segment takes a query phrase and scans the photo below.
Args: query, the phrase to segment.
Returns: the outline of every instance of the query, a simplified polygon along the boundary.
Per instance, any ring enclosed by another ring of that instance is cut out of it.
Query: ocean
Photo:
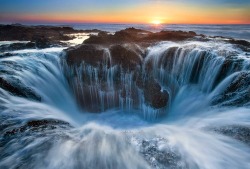
[[[220,36],[238,39],[241,39],[250,41],[250,25],[202,25],[172,24],[155,25],[149,24],[72,24],[68,25],[71,26],[76,29],[98,29],[110,32],[114,32],[130,27],[147,30],[154,32],[157,32],[163,30],[174,30],[189,31],[193,31],[199,34],[202,34],[210,36]]]
[[[172,30],[179,31],[177,30],[186,31],[193,31],[197,33],[198,34],[203,34],[209,36],[220,36],[237,39],[245,40],[250,41],[250,24],[163,24],[159,25],[145,24],[114,24],[92,23],[44,23],[40,24],[31,23],[26,25],[42,25],[63,26],[70,26],[74,28],[75,29],[97,29],[110,32],[114,32],[131,27],[142,29],[154,32],[158,32],[164,30]]]
[[[250,53],[239,46],[223,41],[211,38],[207,41],[166,41],[155,43],[144,49],[138,45],[129,44],[95,45],[89,45],[93,48],[85,48],[87,44],[70,47],[75,52],[73,65],[65,46],[59,47],[52,46],[43,49],[39,48],[10,51],[0,54],[0,168],[39,169],[73,169],[77,168],[92,169],[250,169],[250,163],[250,71]],[[193,31],[212,36],[225,36],[249,40],[249,25],[168,25],[154,26],[150,25],[70,24],[76,29],[98,29],[113,32],[129,27],[133,27],[152,31],[173,30]],[[18,43],[26,43],[29,41],[0,41],[0,46]],[[128,63],[135,66],[131,69],[125,67]],[[78,39],[76,45],[82,43],[82,39]],[[83,51],[77,52],[79,48]]]

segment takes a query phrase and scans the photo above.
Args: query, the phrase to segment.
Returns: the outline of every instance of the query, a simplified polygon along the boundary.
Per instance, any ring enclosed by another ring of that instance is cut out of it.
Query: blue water
[[[242,39],[250,41],[250,25],[188,25],[172,24],[168,24],[160,25],[156,26],[151,24],[71,24],[70,26],[74,27],[76,29],[98,29],[110,32],[114,32],[120,30],[130,27],[134,27],[136,28],[143,29],[151,31],[156,32],[163,30],[176,30],[189,31],[193,31],[199,34],[202,34],[210,36],[218,36],[229,37],[237,39]]]
[[[201,24],[164,24],[160,25],[144,24],[107,24],[99,23],[101,24],[95,23],[75,23],[77,24],[71,23],[64,24],[62,23],[58,24],[54,24],[48,23],[50,24],[39,24],[41,25],[66,26],[70,26],[76,29],[84,29],[82,30],[91,29],[97,29],[110,32],[114,32],[131,27],[147,30],[154,32],[158,32],[162,30],[172,30],[193,31],[199,34],[203,34],[209,36],[220,36],[232,38],[245,40],[250,41],[250,24],[239,25],[233,24],[235,25],[221,25],[215,24],[217,25],[207,24],[209,25]],[[37,24],[27,24],[30,25],[39,25]]]

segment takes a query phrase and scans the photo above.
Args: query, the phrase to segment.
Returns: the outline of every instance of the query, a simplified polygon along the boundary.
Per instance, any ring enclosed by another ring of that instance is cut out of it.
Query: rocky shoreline
[[[17,42],[9,44],[5,44],[0,46],[0,52],[7,52],[16,50],[29,49],[37,49],[35,48],[41,49],[45,48],[54,47],[67,46],[67,44],[61,41],[67,41],[72,40],[75,38],[74,34],[83,33],[93,33],[93,32],[97,33],[102,31],[96,29],[90,30],[76,30],[70,27],[66,26],[62,26],[58,27],[54,26],[27,26],[18,24],[14,24],[12,25],[0,25],[0,42],[3,41],[17,41]]]
[[[118,31],[113,34],[96,29],[90,30],[75,30],[71,27],[37,26],[27,26],[16,24],[14,25],[0,25],[0,41],[27,41],[26,43],[22,42],[0,45],[0,50],[3,54],[0,57],[7,57],[12,54],[7,52],[11,51],[25,49],[40,49],[52,47],[69,47],[64,50],[66,64],[73,72],[69,73],[65,70],[70,85],[75,94],[76,99],[81,107],[85,110],[91,112],[100,112],[109,108],[121,106],[121,100],[132,101],[133,107],[138,107],[143,102],[148,106],[154,109],[165,111],[169,103],[170,93],[159,84],[155,79],[153,74],[154,72],[152,68],[154,63],[152,61],[144,62],[147,52],[147,48],[162,41],[173,41],[177,42],[188,41],[208,41],[212,38],[204,35],[199,35],[191,31],[187,32],[181,31],[162,31],[154,33],[153,32],[132,28],[128,28],[124,30]],[[76,33],[94,33],[99,33],[95,35],[89,35],[88,39],[84,40],[82,44],[71,47],[68,44],[61,42],[74,39]],[[234,44],[238,47],[247,52],[249,51],[250,43],[243,40],[228,39],[221,37],[212,37],[215,38],[220,38],[228,43]],[[32,94],[32,92],[24,93],[20,92],[10,84],[3,81],[2,86],[11,91],[15,91],[24,96]],[[143,101],[137,96],[141,91],[143,94]],[[107,100],[115,100],[111,103],[107,103]],[[93,98],[93,91],[97,96]],[[40,100],[35,95],[35,100]],[[128,80],[130,84],[128,90]],[[99,103],[101,99],[103,103]],[[102,105],[110,105],[106,107]]]

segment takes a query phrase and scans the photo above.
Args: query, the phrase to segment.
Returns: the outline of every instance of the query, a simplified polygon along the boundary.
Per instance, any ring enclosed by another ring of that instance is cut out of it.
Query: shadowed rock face
[[[75,36],[69,36],[70,34],[81,33],[99,32],[101,31],[95,29],[93,30],[74,30],[73,28],[65,26],[60,27],[50,26],[27,26],[19,24],[15,24],[11,25],[0,25],[0,41],[31,41],[28,43],[16,43],[9,45],[1,45],[0,48],[0,52],[6,52],[15,50],[28,49],[33,49],[37,48],[39,49],[48,48],[54,46],[67,46],[67,44],[60,42],[62,41],[66,41],[71,40],[75,38]]]
[[[9,137],[20,134],[24,133],[29,134],[33,132],[37,132],[44,131],[54,130],[58,128],[67,129],[71,128],[70,124],[66,122],[58,120],[46,119],[42,120],[35,120],[29,121],[24,125],[14,128],[11,130],[9,130],[4,133],[4,137]]]
[[[111,45],[110,51],[112,60],[112,64],[121,65],[122,68],[126,70],[133,69],[134,69],[139,65],[141,64],[141,57],[136,52],[121,45],[113,45],[112,47]]]
[[[110,66],[110,62],[111,60],[113,66],[116,65],[121,65],[123,69],[128,70],[133,69],[137,66],[141,64],[141,57],[142,53],[138,48],[138,47],[132,44],[126,45],[127,44],[121,45],[113,45],[108,47],[104,47],[100,45],[86,44],[85,44],[78,46],[69,48],[66,50],[67,58],[66,58],[68,65],[78,65],[82,62],[84,62],[91,65],[96,67],[97,66],[101,64],[105,63],[105,60],[110,59],[108,66]],[[109,57],[111,58],[106,58]]]
[[[72,39],[67,36],[63,35],[69,33],[73,33],[74,31],[72,28],[68,27],[64,27],[36,26],[13,25],[0,25],[0,40],[5,41],[17,40],[30,41],[34,40],[37,37],[46,37],[50,39],[51,40],[67,40]]]
[[[97,47],[99,46],[91,45],[80,45],[82,46],[73,47],[66,50],[67,54],[67,61],[68,65],[77,65],[81,64],[82,61],[86,62],[86,63],[94,66],[98,66],[98,63],[103,62],[104,49]]]
[[[167,106],[168,98],[168,92],[165,90],[161,91],[161,87],[158,83],[153,80],[147,81],[144,88],[144,96],[146,103],[155,108],[161,108]]]
[[[207,129],[210,130],[214,132],[228,136],[240,141],[249,145],[250,145],[250,127],[248,126],[234,125],[230,125],[232,126],[223,126],[215,128]]]
[[[4,79],[1,76],[0,78],[0,87],[13,94],[14,95],[22,97],[30,98],[31,99],[40,101],[41,99],[41,97],[36,95],[31,89],[27,88],[20,88],[20,86],[15,86],[15,85],[8,82]]]
[[[76,79],[71,85],[75,92],[74,92],[79,104],[85,109],[94,112],[98,112],[102,109],[108,109],[104,106],[98,107],[99,104],[112,105],[111,107],[119,107],[120,102],[127,100],[131,101],[133,107],[139,107],[140,97],[144,97],[144,104],[155,109],[160,109],[166,107],[168,103],[168,92],[161,89],[161,86],[151,76],[151,70],[144,71],[142,65],[143,59],[146,54],[146,48],[153,43],[165,40],[174,40],[172,41],[184,40],[195,37],[196,33],[192,32],[172,31],[164,31],[156,33],[133,28],[129,28],[117,32],[113,35],[101,31],[97,36],[92,36],[79,46],[65,50],[67,64],[72,67],[78,67],[83,63],[83,69],[80,75],[75,72],[75,77],[69,77],[69,81]],[[85,68],[89,65],[96,69],[89,73],[92,68],[91,67]],[[88,74],[93,74],[93,73],[98,74],[94,77]],[[140,92],[144,93],[142,96],[138,96]],[[111,103],[107,100],[116,100]],[[114,70],[109,70],[112,66]]]
[[[27,26],[19,24],[15,24],[11,25],[0,25],[0,41],[10,41],[14,40],[25,41],[35,41],[41,39],[41,37],[45,37],[50,41],[70,40],[74,38],[74,37],[67,36],[67,34],[80,33],[96,32],[100,32],[101,31],[95,29],[93,30],[74,30],[73,28],[65,26],[58,27],[54,26]]]
[[[155,33],[138,29],[132,28],[128,28],[117,32],[113,35],[109,34],[103,32],[98,34],[98,36],[92,36],[88,39],[83,42],[86,44],[100,44],[104,45],[117,44],[129,43],[133,42],[139,44],[148,44],[160,41],[168,40],[177,41],[186,40],[190,38],[193,38],[198,35],[194,32],[173,31],[163,31]]]
[[[54,47],[58,46],[59,47],[68,45],[66,44],[61,42],[53,41],[53,42],[48,39],[44,37],[36,37],[38,38],[34,39],[34,42],[22,43],[15,43],[3,45],[0,46],[0,52],[8,52],[17,50],[30,49],[41,49],[45,48]]]
[[[17,50],[28,49],[35,49],[36,47],[35,43],[31,42],[27,42],[29,43],[16,43],[5,45],[1,45],[0,48],[0,52],[4,52]]]
[[[240,106],[249,105],[250,97],[250,73],[248,72],[242,72],[233,77],[233,78],[231,82],[224,90],[224,91],[216,96],[215,97],[212,103],[213,104],[215,105],[218,104],[225,106],[232,106],[230,105]]]
[[[100,112],[110,108],[116,108],[121,106],[121,104],[130,104],[134,108],[140,108],[141,104],[141,97],[143,97],[143,104],[154,109],[161,109],[166,107],[168,103],[168,92],[161,89],[161,87],[152,76],[150,71],[145,72],[142,65],[143,59],[146,54],[145,44],[150,44],[148,39],[146,43],[137,43],[136,40],[147,37],[151,40],[149,34],[153,34],[153,33],[132,28],[115,33],[113,36],[101,31],[98,36],[93,36],[82,44],[76,47],[72,47],[65,50],[66,56],[66,61],[70,69],[74,71],[68,78],[70,84],[75,94],[75,96],[79,104],[84,109],[91,112]],[[141,96],[140,93],[145,93]]]

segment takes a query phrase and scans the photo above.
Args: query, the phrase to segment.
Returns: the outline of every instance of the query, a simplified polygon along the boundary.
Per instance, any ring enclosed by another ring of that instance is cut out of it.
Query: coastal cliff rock
[[[100,48],[99,46],[91,45],[84,45],[86,44],[79,46],[70,48],[66,50],[67,56],[66,60],[67,60],[68,65],[72,65],[76,64],[77,65],[81,64],[83,61],[88,64],[95,66],[96,66],[100,63],[103,62],[104,49]]]
[[[35,100],[40,101],[41,99],[41,97],[36,95],[30,88],[21,88],[21,87],[14,84],[6,81],[4,78],[0,77],[0,87],[4,89],[14,95],[21,97],[29,98]]]
[[[138,66],[140,66],[142,62],[140,54],[139,54],[132,50],[128,48],[126,48],[126,46],[117,45],[113,45],[112,47],[111,45],[110,52],[112,60],[112,64],[121,65],[122,68],[126,70],[130,69],[134,69]]]
[[[136,43],[136,39],[138,40],[142,37],[148,36],[145,34],[153,34],[149,32],[130,28],[116,33],[112,35],[102,32],[97,36],[92,36],[81,45],[64,50],[66,55],[65,60],[70,69],[74,69],[73,74],[68,75],[68,79],[72,89],[73,89],[79,105],[85,110],[92,112],[100,112],[110,108],[115,108],[122,107],[129,104],[131,108],[142,108],[143,105],[148,106],[154,109],[160,109],[165,108],[168,104],[168,92],[161,89],[161,86],[152,78],[145,77],[146,75],[142,65],[146,50],[142,43]],[[144,101],[140,100],[142,96]],[[146,72],[150,74],[152,72]]]
[[[154,80],[150,80],[145,84],[144,91],[144,96],[146,103],[155,108],[161,108],[167,106],[168,100],[168,92],[165,90],[161,90],[161,86],[156,82]]]
[[[19,24],[5,25],[1,25],[0,23],[0,41],[28,41],[26,42],[20,42],[3,45],[0,45],[0,52],[7,52],[16,50],[29,49],[41,49],[45,48],[54,47],[68,46],[68,44],[61,41],[66,41],[73,40],[75,37],[76,39],[75,34],[82,33],[86,33],[101,32],[101,31],[96,29],[90,30],[76,30],[71,27],[65,26],[28,26]]]
[[[91,37],[83,42],[86,44],[100,44],[104,45],[116,44],[131,43],[133,42],[139,44],[144,44],[148,45],[155,42],[167,40],[178,41],[186,40],[190,38],[193,38],[198,35],[194,32],[172,31],[164,31],[153,33],[152,32],[139,29],[131,28],[127,28],[127,29],[116,32],[114,35],[105,33],[103,32],[99,33],[96,37],[96,35],[89,36]]]
[[[230,83],[229,84],[222,92],[215,96],[212,102],[212,104],[217,105],[217,104],[225,106],[232,106],[230,105],[239,106],[249,105],[250,99],[250,73],[248,72],[242,72],[234,75]]]

